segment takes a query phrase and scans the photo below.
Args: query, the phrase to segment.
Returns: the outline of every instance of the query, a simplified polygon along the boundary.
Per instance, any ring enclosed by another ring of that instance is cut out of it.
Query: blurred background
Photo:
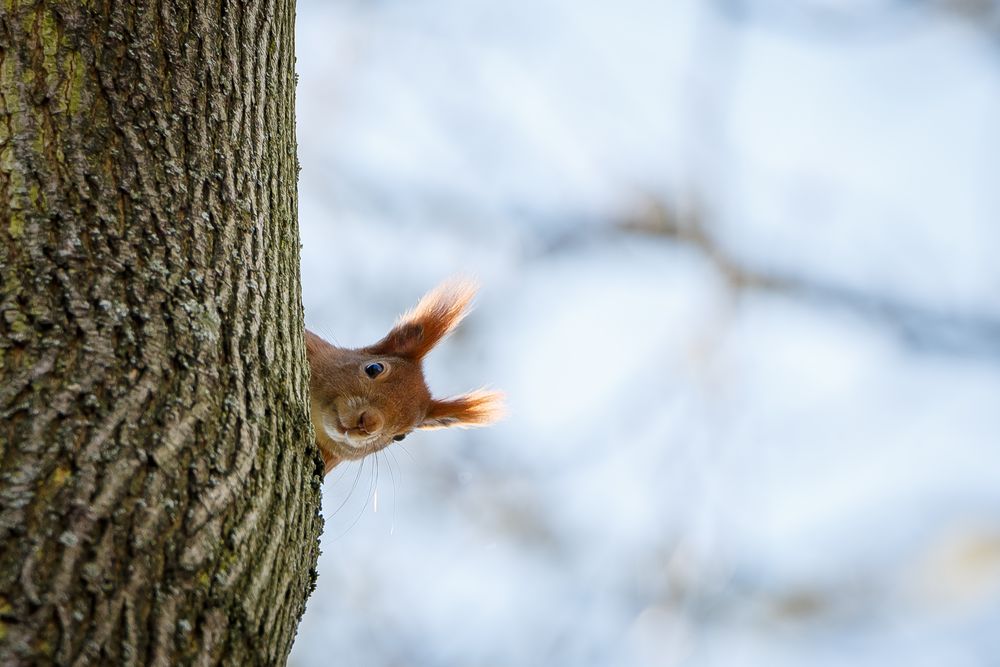
[[[419,433],[371,459],[338,467],[324,482],[324,531],[318,581],[290,659],[296,667],[460,666],[999,665],[1000,649],[1000,4],[985,0],[519,0],[500,3],[466,0],[299,0],[297,42],[302,270],[307,326],[345,347],[372,343],[429,288],[456,272],[476,275],[484,285],[475,313],[428,360],[429,385],[441,396],[489,384],[509,393],[510,417],[492,430]]]

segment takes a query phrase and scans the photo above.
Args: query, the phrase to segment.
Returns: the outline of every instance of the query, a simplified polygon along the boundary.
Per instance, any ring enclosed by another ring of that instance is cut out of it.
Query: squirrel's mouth
[[[345,426],[337,410],[331,410],[323,415],[323,426],[329,439],[338,445],[347,450],[344,454],[349,457],[355,456],[367,450],[372,443],[373,438],[366,434],[361,437],[355,435],[356,429],[351,429]]]

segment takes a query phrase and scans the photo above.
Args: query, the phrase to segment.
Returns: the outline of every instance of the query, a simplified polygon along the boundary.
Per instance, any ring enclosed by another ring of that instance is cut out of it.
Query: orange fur
[[[387,336],[369,348],[374,353],[385,353],[420,360],[435,346],[456,328],[469,312],[471,302],[478,289],[476,283],[468,279],[454,278],[440,285],[423,297],[414,308],[402,315]]]
[[[465,428],[492,424],[501,419],[505,413],[503,393],[482,389],[446,399],[432,399],[426,417],[417,428],[424,429],[434,429],[455,426]]]
[[[379,450],[415,429],[486,426],[498,420],[503,414],[503,395],[498,392],[479,390],[446,399],[433,399],[424,380],[422,360],[433,347],[455,329],[468,312],[477,288],[473,281],[453,278],[439,286],[422,298],[414,308],[403,315],[388,334],[374,345],[357,349],[338,348],[311,332],[306,331],[306,348],[311,370],[311,412],[317,443],[323,456],[326,473],[342,460],[357,459]],[[374,378],[367,372],[376,363],[381,369]]]

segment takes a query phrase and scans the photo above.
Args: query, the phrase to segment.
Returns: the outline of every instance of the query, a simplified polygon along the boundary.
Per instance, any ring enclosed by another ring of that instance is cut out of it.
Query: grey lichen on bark
[[[308,380],[298,268],[292,0],[231,1],[0,0],[0,608],[0,664],[280,664],[285,660],[314,580],[318,553],[320,464],[308,417]]]

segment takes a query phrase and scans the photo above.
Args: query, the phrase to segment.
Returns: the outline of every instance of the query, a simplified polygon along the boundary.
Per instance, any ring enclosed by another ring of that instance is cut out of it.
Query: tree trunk
[[[298,269],[293,51],[293,0],[250,1],[3,0],[0,4],[0,539],[0,664],[279,664],[285,661],[314,578],[318,552],[320,464],[308,416],[308,387]]]

